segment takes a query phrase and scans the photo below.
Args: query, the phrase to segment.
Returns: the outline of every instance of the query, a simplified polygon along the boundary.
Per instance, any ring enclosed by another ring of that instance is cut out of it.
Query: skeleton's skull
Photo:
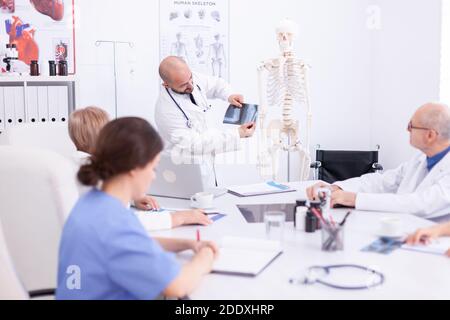
[[[282,20],[276,30],[278,42],[279,42],[280,49],[282,53],[291,52],[293,49],[293,44],[295,36],[297,33],[298,27],[296,23],[294,21],[285,19],[287,20]]]

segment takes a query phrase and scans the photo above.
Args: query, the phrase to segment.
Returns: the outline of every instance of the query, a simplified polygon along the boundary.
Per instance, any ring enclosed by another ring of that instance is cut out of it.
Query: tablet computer
[[[247,123],[256,122],[258,115],[258,105],[252,104],[243,104],[243,107],[241,108],[230,105],[225,115],[224,122],[225,124],[242,125]]]

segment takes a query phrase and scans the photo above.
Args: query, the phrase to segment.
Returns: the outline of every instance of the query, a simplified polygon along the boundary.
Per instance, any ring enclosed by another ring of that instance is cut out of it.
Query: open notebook
[[[435,240],[429,245],[421,245],[415,246],[403,245],[401,248],[405,250],[421,252],[422,253],[432,254],[437,255],[445,255],[448,250],[449,252],[450,248],[450,237],[446,237],[448,238],[443,238]]]
[[[283,253],[280,241],[273,241],[241,238],[229,237],[225,237],[222,241],[220,248],[220,255],[213,267],[213,273],[242,276],[254,277],[261,273],[266,268],[277,258]]]

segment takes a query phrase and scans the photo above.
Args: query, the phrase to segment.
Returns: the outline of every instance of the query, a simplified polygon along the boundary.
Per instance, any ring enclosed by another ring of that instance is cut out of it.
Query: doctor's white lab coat
[[[426,218],[435,218],[441,216],[450,214],[450,153],[429,172],[427,168],[426,155],[422,154],[415,157],[408,162],[403,164],[398,168],[394,170],[386,171],[383,175],[378,173],[365,175],[360,178],[348,179],[350,180],[334,183],[345,191],[357,193],[356,210],[391,212],[412,214]]]
[[[215,155],[222,153],[240,150],[240,143],[241,139],[237,128],[230,130],[222,128],[220,123],[208,123],[207,113],[211,111],[210,99],[219,99],[227,101],[232,93],[231,88],[224,80],[195,73],[193,74],[194,88],[193,95],[197,105],[192,102],[189,95],[176,93],[169,89],[176,103],[172,99],[166,89],[162,86],[155,110],[155,121],[161,135],[166,144],[166,151],[178,159],[185,161],[189,158],[190,163],[201,164],[202,178],[205,187],[215,187],[216,176],[214,167]],[[192,124],[192,128],[187,127],[188,118]],[[186,115],[186,117],[176,104],[177,102]]]

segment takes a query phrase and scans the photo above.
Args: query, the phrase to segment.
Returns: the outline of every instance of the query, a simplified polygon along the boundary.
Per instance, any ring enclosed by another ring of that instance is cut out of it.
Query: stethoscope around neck
[[[169,88],[165,88],[170,97],[173,101],[177,107],[182,113],[184,116],[186,120],[186,126],[190,129],[194,128],[193,127],[193,123],[192,121],[187,114],[176,100],[170,91]],[[205,98],[203,97],[205,101],[207,108],[205,111],[210,109],[211,108],[208,104]],[[200,92],[202,92],[202,91],[199,85],[196,85]]]

